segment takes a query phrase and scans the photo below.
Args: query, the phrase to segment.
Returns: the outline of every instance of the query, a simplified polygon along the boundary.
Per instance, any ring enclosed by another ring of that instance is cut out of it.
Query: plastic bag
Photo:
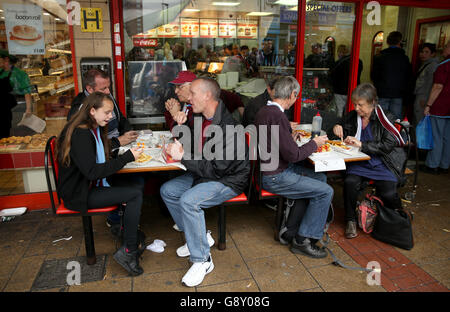
[[[416,128],[416,133],[417,147],[420,149],[430,150],[433,149],[433,140],[431,124],[430,116],[427,115],[420,121]]]

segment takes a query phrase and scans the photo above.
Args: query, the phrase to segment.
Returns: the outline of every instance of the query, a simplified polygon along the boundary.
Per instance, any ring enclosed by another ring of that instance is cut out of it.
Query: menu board
[[[219,38],[236,38],[236,21],[234,20],[219,20]]]
[[[251,21],[241,22],[238,22],[237,29],[237,38],[248,39],[257,39],[258,37],[258,22],[255,20]]]
[[[200,37],[205,38],[217,38],[218,36],[218,21],[213,19],[200,19]]]
[[[191,37],[189,38],[195,37],[195,38],[199,37],[199,20],[197,19],[183,18],[181,18],[181,37]]]
[[[163,38],[169,38],[180,37],[180,28],[179,24],[174,22],[175,23],[166,24],[161,26],[157,28],[157,31],[158,37]]]
[[[155,38],[157,37],[157,28],[153,28],[155,29],[150,29],[148,30],[144,33],[142,34],[148,37]]]

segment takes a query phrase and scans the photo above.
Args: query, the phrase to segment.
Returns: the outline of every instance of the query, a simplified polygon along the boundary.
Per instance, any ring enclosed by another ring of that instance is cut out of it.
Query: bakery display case
[[[44,169],[44,152],[47,139],[52,135],[58,136],[65,124],[71,102],[75,95],[75,86],[72,59],[72,52],[68,26],[65,21],[49,13],[43,8],[40,16],[41,26],[37,28],[41,30],[41,41],[34,46],[22,45],[19,51],[17,47],[17,41],[12,42],[7,30],[9,26],[4,23],[9,20],[7,15],[0,20],[0,48],[6,50],[18,60],[14,65],[27,74],[31,88],[32,110],[33,114],[45,121],[46,125],[41,134],[19,123],[23,118],[26,107],[25,96],[16,94],[17,106],[12,109],[12,126],[9,137],[0,139],[0,175],[13,177],[10,179],[18,182],[11,184],[4,184],[0,186],[0,194],[5,195],[39,192],[46,191]],[[23,1],[23,10],[30,14],[36,8],[28,1]],[[0,6],[0,11],[5,15],[5,5],[3,2]]]

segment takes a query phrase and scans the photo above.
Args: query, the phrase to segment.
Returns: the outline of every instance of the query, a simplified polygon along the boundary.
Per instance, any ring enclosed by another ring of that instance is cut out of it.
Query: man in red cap
[[[187,121],[189,127],[194,125],[190,123],[193,121],[192,114],[193,116],[191,105],[188,100],[190,93],[190,83],[198,77],[195,74],[189,71],[181,71],[174,80],[169,82],[170,83],[175,85],[175,93],[179,99],[172,98],[168,99],[165,104],[166,111],[164,114],[166,123],[170,130],[177,124],[183,124]],[[222,89],[220,95],[221,100],[222,100],[230,113],[232,113],[237,109],[242,120],[244,109],[244,105],[239,95]]]
[[[165,104],[166,111],[164,114],[166,122],[170,129],[171,129],[177,124],[175,123],[182,124],[187,120],[189,120],[189,124],[193,120],[192,115],[192,110],[191,105],[188,100],[190,93],[190,83],[197,78],[195,74],[189,71],[181,71],[173,81],[168,82],[175,85],[175,93],[179,99],[172,98],[168,99]],[[180,102],[184,104],[182,108]]]

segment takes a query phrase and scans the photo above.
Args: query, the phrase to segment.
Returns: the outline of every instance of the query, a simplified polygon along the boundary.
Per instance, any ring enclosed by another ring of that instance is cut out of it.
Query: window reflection
[[[131,87],[130,82],[136,83],[136,78],[129,75],[135,75],[130,65],[138,60],[154,65],[158,62],[180,62],[179,70],[190,70],[198,76],[209,76],[217,79],[222,89],[238,94],[245,103],[265,91],[266,82],[274,75],[284,74],[295,75],[297,37],[297,1],[279,1],[270,5],[261,0],[216,2],[207,0],[189,1],[165,1],[165,5],[153,0],[146,1],[124,0],[124,26],[126,61],[127,100],[128,110],[131,116],[141,117],[156,114],[154,109],[135,110],[138,104],[130,93]],[[170,84],[162,87],[170,89]],[[159,103],[154,105],[164,106]]]

